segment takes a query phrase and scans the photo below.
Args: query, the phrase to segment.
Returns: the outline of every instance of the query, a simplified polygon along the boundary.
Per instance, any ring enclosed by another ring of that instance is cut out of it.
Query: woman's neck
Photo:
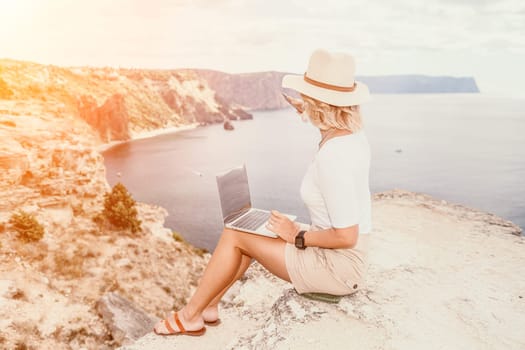
[[[320,129],[321,136],[321,140],[319,143],[319,148],[320,148],[329,140],[335,137],[341,136],[348,135],[352,134],[352,132],[348,130],[343,129],[329,128],[331,129],[323,130]]]

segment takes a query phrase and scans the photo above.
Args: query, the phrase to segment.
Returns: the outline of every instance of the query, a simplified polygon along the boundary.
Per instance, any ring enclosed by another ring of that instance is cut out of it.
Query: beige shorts
[[[292,244],[287,244],[285,250],[286,267],[292,283],[298,293],[314,292],[321,293],[326,293],[336,295],[347,295],[356,292],[362,284],[366,270],[369,234],[360,234],[357,245],[353,248],[349,249],[330,249],[315,247],[308,247],[304,250],[298,249]]]

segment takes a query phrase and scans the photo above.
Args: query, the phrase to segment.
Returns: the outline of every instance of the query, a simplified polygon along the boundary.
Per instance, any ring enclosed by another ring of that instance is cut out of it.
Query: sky
[[[371,0],[365,1],[345,0],[90,0],[0,0],[0,57],[64,66],[108,66],[132,68],[209,68],[233,73],[271,70],[304,73],[310,53],[317,48],[350,53],[356,57],[358,75],[415,74],[461,76],[474,76],[483,93],[496,95],[525,97],[525,0]]]

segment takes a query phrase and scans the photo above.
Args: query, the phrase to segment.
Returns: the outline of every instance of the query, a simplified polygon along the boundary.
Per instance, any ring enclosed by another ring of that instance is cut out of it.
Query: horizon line
[[[107,68],[123,70],[138,70],[161,71],[179,71],[183,70],[196,71],[211,71],[233,75],[265,73],[269,73],[292,74],[301,75],[304,74],[272,69],[266,70],[260,70],[240,72],[233,72],[211,68],[182,67],[176,68],[164,68],[138,67],[107,65],[101,66],[85,64],[87,65],[62,65],[54,63],[43,63],[30,60],[5,57],[1,57],[0,62],[7,61],[31,64],[45,66],[53,66],[63,68],[84,68],[105,69]],[[379,77],[402,76],[442,77],[463,78],[471,78],[475,80],[477,78],[473,75],[461,75],[461,76],[449,74],[437,75],[432,75],[424,73],[391,73],[387,74],[357,74],[356,77]]]

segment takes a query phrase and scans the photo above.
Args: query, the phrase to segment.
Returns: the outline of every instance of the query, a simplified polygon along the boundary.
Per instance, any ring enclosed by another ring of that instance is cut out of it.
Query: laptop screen
[[[245,208],[251,208],[251,202],[248,181],[247,174],[245,166],[241,166],[232,169],[225,173],[217,176],[217,180],[220,200],[223,218],[223,220]]]

